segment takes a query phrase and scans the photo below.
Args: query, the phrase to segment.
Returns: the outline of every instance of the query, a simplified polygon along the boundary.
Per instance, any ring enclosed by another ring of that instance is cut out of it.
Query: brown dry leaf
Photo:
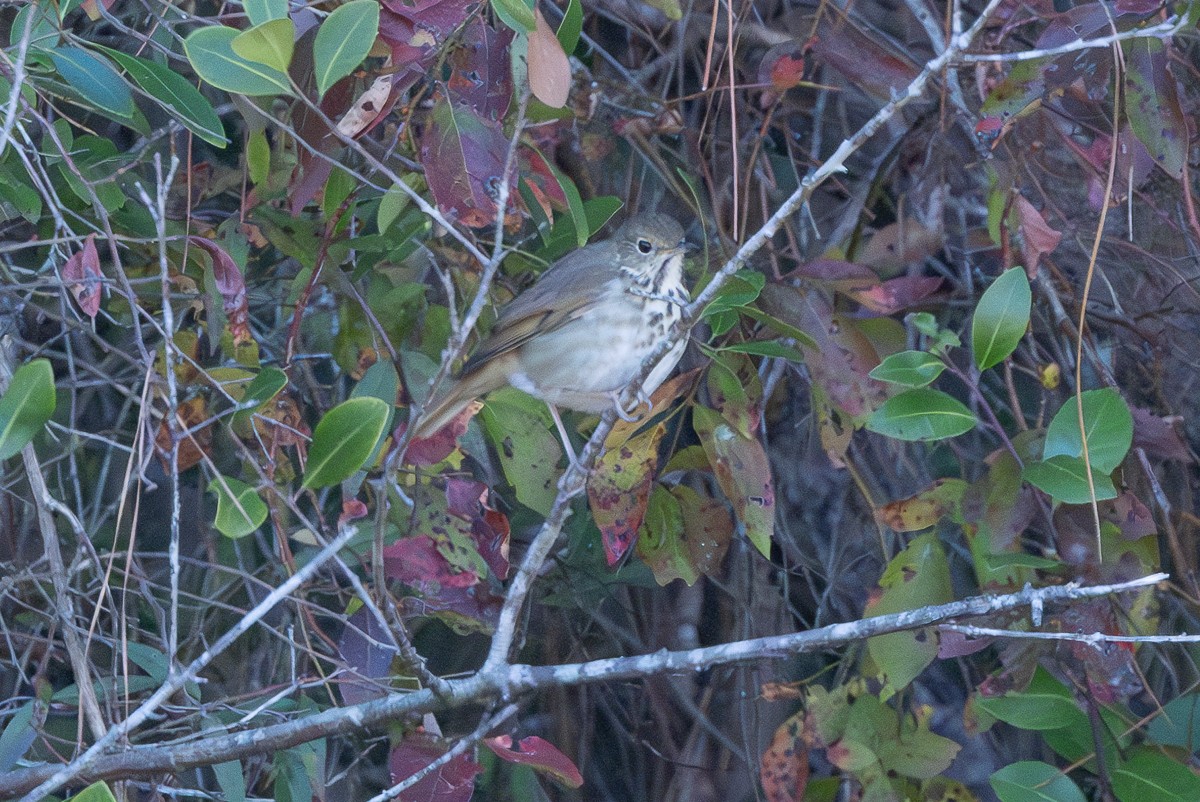
[[[571,69],[566,55],[554,32],[544,18],[539,10],[535,10],[536,24],[535,30],[528,35],[528,74],[531,91],[538,100],[553,108],[561,108],[566,105],[571,85]]]
[[[375,120],[386,106],[392,87],[393,77],[390,73],[378,77],[357,99],[353,105],[343,116],[337,125],[337,131],[349,137],[354,137],[361,133]]]
[[[95,245],[95,234],[89,234],[82,249],[68,258],[61,270],[61,274],[83,312],[90,318],[95,318],[100,307],[103,276],[100,266],[98,252]]]

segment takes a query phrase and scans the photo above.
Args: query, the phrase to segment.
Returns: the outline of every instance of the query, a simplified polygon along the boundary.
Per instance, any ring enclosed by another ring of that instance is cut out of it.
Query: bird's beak
[[[684,239],[677,244],[673,250],[685,254],[693,253],[699,250],[698,246]]]

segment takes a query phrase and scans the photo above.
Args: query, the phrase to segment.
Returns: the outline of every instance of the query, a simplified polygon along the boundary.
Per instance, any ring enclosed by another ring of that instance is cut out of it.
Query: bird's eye
[[[653,250],[653,246],[649,240],[642,238],[637,241],[637,247],[640,253],[645,254],[649,254]]]

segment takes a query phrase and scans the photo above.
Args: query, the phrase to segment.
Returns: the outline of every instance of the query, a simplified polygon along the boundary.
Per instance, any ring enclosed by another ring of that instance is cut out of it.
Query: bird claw
[[[634,404],[631,410],[626,410],[622,402],[621,393],[619,392],[614,393],[613,398],[614,404],[619,418],[626,422],[635,422],[641,419],[641,416],[637,414],[639,409],[644,405],[649,413],[653,408],[652,402],[643,388],[638,388],[634,400]]]

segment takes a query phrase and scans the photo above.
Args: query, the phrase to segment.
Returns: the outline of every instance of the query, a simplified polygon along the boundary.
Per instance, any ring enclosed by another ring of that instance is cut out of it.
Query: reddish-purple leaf
[[[817,35],[812,42],[812,52],[818,59],[843,75],[851,85],[880,100],[890,100],[894,92],[908,85],[919,72],[918,68],[908,57],[885,46],[876,39],[865,34],[846,18],[823,15],[818,25]]]
[[[448,93],[457,101],[469,106],[482,118],[501,121],[508,111],[513,93],[509,46],[515,34],[509,29],[499,32],[476,16],[469,22],[458,46],[452,50],[447,60],[451,70],[447,83]]]
[[[821,293],[779,284],[766,284],[758,302],[767,313],[807,333],[815,343],[815,347],[801,344],[814,381],[837,408],[859,422],[881,405],[886,397],[883,385],[867,375],[880,361],[874,347],[849,318],[834,315],[829,301]]]
[[[214,242],[206,238],[198,236],[189,236],[187,242],[209,253],[212,261],[212,273],[214,284],[222,299],[223,307],[235,344],[243,344],[251,341],[247,297],[244,279],[238,266],[225,250]]]
[[[355,612],[347,622],[338,640],[338,655],[345,662],[349,669],[348,675],[343,675],[337,686],[346,705],[352,705],[384,696],[388,693],[388,680],[392,674],[392,662],[398,651],[390,645],[388,634],[382,631],[380,621],[364,607]]]
[[[465,433],[471,419],[483,405],[474,401],[466,407],[454,418],[440,429],[427,437],[413,439],[409,444],[404,456],[405,463],[416,466],[428,466],[437,464],[448,457],[457,447],[457,439]],[[406,425],[402,425],[394,436],[395,442],[399,442],[406,429]]]
[[[421,69],[425,62],[437,54],[446,38],[466,20],[470,11],[478,5],[478,0],[422,0],[411,4],[404,0],[382,0],[379,35],[391,50],[393,66],[402,70],[408,68]]]
[[[426,169],[425,175],[440,210],[472,229],[494,225],[496,221],[496,197],[501,184],[509,143],[498,122],[482,118],[469,107],[444,97],[434,108],[421,144],[421,160]]]
[[[1183,423],[1182,418],[1175,416],[1165,418],[1159,417],[1139,407],[1130,407],[1134,423],[1134,435],[1133,444],[1135,448],[1144,448],[1149,454],[1165,459],[1192,462],[1191,453],[1177,427]]]
[[[551,743],[537,736],[530,736],[520,740],[518,750],[512,750],[512,737],[508,735],[502,735],[484,739],[484,743],[499,757],[509,762],[529,766],[539,772],[550,776],[570,788],[580,788],[583,783],[582,775],[572,761]]]
[[[1013,208],[1021,238],[1021,247],[1024,260],[1024,267],[1030,278],[1036,276],[1042,255],[1052,252],[1058,245],[1063,235],[1049,226],[1040,212],[1022,194],[1015,198]]]
[[[938,651],[937,655],[939,659],[948,659],[966,656],[979,652],[991,645],[995,639],[991,637],[970,638],[957,631],[939,627]]]
[[[1174,77],[1169,70],[1166,48],[1161,40],[1147,38],[1131,40],[1125,47],[1126,54],[1128,95],[1125,107],[1130,126],[1156,163],[1170,176],[1177,179],[1183,175],[1188,144],[1188,121],[1180,105],[1178,88]]]
[[[942,277],[918,276],[900,276],[881,283],[871,288],[847,293],[866,308],[878,314],[890,315],[923,302],[940,289],[943,283]]]
[[[453,758],[399,795],[400,802],[469,802],[474,792],[474,777],[482,771],[482,767],[464,753]],[[389,755],[389,766],[392,782],[397,783],[424,769],[448,751],[447,745],[427,734],[417,733],[407,736]]]
[[[424,593],[435,594],[445,587],[469,587],[479,583],[479,577],[470,571],[457,571],[441,553],[432,537],[425,535],[418,535],[400,540],[383,548],[385,573],[388,578],[397,580]]]
[[[539,10],[535,7],[536,28],[528,35],[527,61],[530,89],[536,98],[551,108],[562,108],[568,100],[572,79],[570,65],[562,46]]]
[[[82,249],[67,259],[61,270],[62,279],[68,286],[84,314],[94,319],[100,308],[103,279],[94,234],[89,234]]]

